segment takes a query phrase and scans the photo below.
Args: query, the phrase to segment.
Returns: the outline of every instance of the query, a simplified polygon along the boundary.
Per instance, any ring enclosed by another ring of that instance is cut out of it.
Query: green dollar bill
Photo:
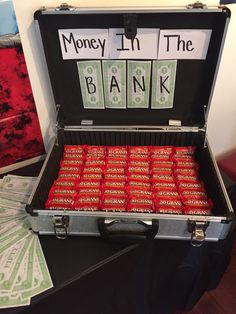
[[[32,240],[32,236],[29,236],[19,241],[13,246],[1,254],[0,259],[0,267],[1,271],[0,276],[0,290],[3,291],[11,291],[12,288],[16,280],[16,276],[20,267],[21,263],[28,248]]]
[[[98,59],[93,61],[83,61],[77,62],[80,83],[83,102],[84,109],[104,109],[104,104],[103,85],[102,78],[101,63]]]
[[[16,293],[12,292],[8,293],[0,291],[0,307],[1,309],[6,308],[10,308],[14,307],[25,306],[30,304],[30,298],[22,300],[20,293]]]
[[[1,185],[1,191],[10,191],[8,190],[14,191],[18,193],[22,193],[25,195],[30,195],[34,187],[36,180],[36,178],[20,177],[8,175],[3,178],[3,181]]]
[[[32,289],[26,290],[27,291],[22,291],[21,295],[23,299],[27,298],[32,297],[49,289],[53,286],[49,271],[43,253],[39,240],[37,236],[35,236],[36,238],[35,248],[34,255],[34,263],[33,278],[32,285],[33,285]]]
[[[33,272],[34,260],[33,262],[34,256],[34,250],[36,241],[36,237],[32,235],[31,239],[32,239],[29,247],[22,261],[16,277],[16,279],[13,289],[12,287],[12,291],[16,292],[23,291],[30,289],[32,289],[33,276]]]
[[[162,109],[173,108],[174,95],[177,64],[177,60],[170,60],[168,61],[153,61],[152,87],[152,91],[151,108],[154,109]]]
[[[126,108],[126,61],[122,60],[102,60],[103,78],[104,87],[105,107],[107,108],[117,108],[119,109]]]
[[[136,61],[128,60],[128,80],[127,84],[128,90],[128,94],[127,107],[130,108],[148,108],[149,106],[150,81],[151,67],[151,61]]]

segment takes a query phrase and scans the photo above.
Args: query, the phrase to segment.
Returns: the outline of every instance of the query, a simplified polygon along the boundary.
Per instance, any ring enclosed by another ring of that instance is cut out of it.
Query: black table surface
[[[173,313],[178,309],[191,309],[205,291],[215,288],[219,282],[229,262],[231,246],[234,238],[232,231],[226,240],[214,243],[209,242],[198,248],[192,247],[188,241],[157,240],[150,242],[132,244],[111,242],[107,242],[99,238],[73,236],[61,241],[52,236],[39,236],[40,240],[53,282],[54,287],[47,291],[33,298],[30,306],[1,310],[3,314],[24,313],[53,313],[106,314],[111,313],[128,314],[168,314]],[[42,166],[41,162],[12,172],[16,174],[30,176],[37,176]]]

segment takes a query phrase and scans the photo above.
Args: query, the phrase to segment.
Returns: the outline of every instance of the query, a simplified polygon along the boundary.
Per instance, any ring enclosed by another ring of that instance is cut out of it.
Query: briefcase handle
[[[124,219],[112,219],[103,217],[98,219],[98,228],[102,238],[106,240],[113,240],[121,242],[136,242],[142,240],[153,240],[157,233],[159,228],[159,224],[158,220],[154,219],[150,220],[142,220],[136,219],[138,220]]]

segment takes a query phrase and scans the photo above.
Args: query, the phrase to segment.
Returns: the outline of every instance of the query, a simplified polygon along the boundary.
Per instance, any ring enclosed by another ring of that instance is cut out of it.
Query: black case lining
[[[58,29],[83,28],[122,28],[124,25],[124,14],[118,13],[112,13],[80,14],[77,12],[74,14],[66,14],[62,12],[58,14],[38,12],[35,16],[39,23],[40,29],[50,77],[56,104],[61,104],[58,119],[61,125],[80,125],[82,120],[93,120],[93,125],[168,125],[169,119],[174,119],[181,120],[183,126],[203,126],[205,121],[204,118],[204,106],[208,105],[212,85],[225,27],[226,21],[228,16],[227,11],[219,12],[195,12],[187,11],[186,12],[144,13],[137,13],[137,28],[144,28],[177,29],[212,29],[212,33],[206,60],[178,60],[177,67],[174,101],[174,109],[122,109],[84,109],[82,99],[76,62],[80,60],[62,60],[61,51],[58,34]]]
[[[200,165],[200,179],[204,181],[208,195],[213,201],[214,205],[213,214],[217,216],[227,215],[229,211],[218,177],[213,163],[208,148],[203,148],[204,134],[193,132],[132,132],[100,131],[67,131],[65,132],[61,130],[58,135],[59,145],[55,145],[43,173],[38,187],[35,193],[32,201],[30,205],[35,209],[45,209],[45,203],[47,199],[49,191],[54,181],[57,177],[63,152],[64,145],[81,145],[85,144],[92,145],[157,145],[190,146],[195,145],[197,148],[196,158]]]

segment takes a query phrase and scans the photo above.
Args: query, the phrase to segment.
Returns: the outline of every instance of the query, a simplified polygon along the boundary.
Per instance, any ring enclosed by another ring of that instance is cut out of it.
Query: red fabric
[[[45,153],[39,122],[33,97],[25,62],[23,53],[20,48],[4,48],[0,50],[0,168],[11,164],[31,158]]]
[[[232,180],[236,181],[236,152],[235,152],[218,161],[218,165],[220,169],[224,171]]]

